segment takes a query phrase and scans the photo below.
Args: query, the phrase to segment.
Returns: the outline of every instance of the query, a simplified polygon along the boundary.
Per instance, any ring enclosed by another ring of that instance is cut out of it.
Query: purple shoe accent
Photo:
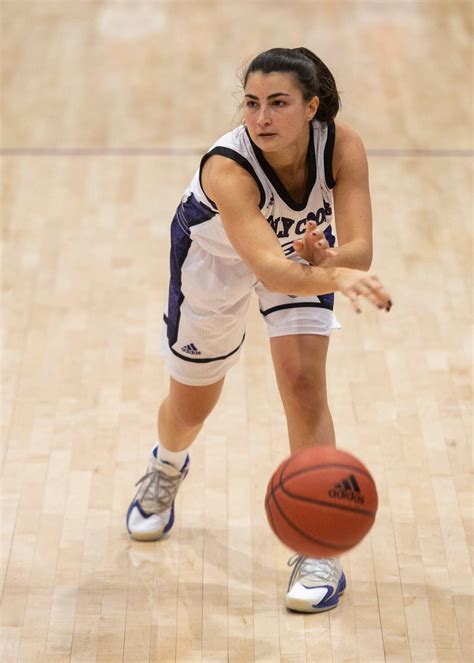
[[[126,518],[126,526],[129,533],[131,534],[131,531],[128,525],[129,519],[129,517],[133,508],[137,507],[139,511],[143,518],[149,518],[149,517],[154,514],[148,513],[146,513],[141,506],[138,500],[135,500],[131,502],[127,511]]]
[[[126,520],[127,531],[131,534],[131,531],[128,525],[129,517],[132,510],[135,506],[138,509],[143,518],[146,519],[155,514],[151,513],[146,513],[141,506],[138,500],[134,500],[130,505],[127,511]],[[163,531],[163,534],[167,533],[172,527],[175,519],[174,514],[174,501],[171,507],[170,518]]]
[[[163,534],[166,534],[172,527],[174,523],[175,518],[174,515],[174,502],[173,502],[171,507],[170,518],[168,522],[163,531]]]
[[[338,604],[339,596],[343,593],[346,588],[346,579],[343,571],[336,590],[333,594],[333,588],[328,585],[319,585],[312,587],[304,586],[309,589],[320,587],[324,587],[327,589],[327,593],[323,600],[313,605],[312,607],[319,610],[322,609],[334,607]]]

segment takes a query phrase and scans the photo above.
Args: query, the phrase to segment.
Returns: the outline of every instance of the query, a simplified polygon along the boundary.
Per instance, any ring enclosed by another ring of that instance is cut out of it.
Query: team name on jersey
[[[278,238],[282,239],[290,237],[290,233],[297,235],[301,235],[305,232],[308,221],[314,221],[318,226],[323,224],[327,221],[327,217],[332,215],[332,209],[330,203],[324,201],[324,207],[318,209],[316,213],[311,212],[304,218],[297,221],[283,216],[275,218],[271,214],[267,220]],[[295,252],[291,242],[282,243],[285,255],[289,255]]]
[[[318,209],[316,213],[311,212],[304,218],[298,221],[283,216],[275,218],[271,214],[267,219],[278,238],[286,238],[290,236],[290,232],[294,232],[296,235],[300,235],[304,234],[308,221],[314,221],[318,226],[326,222],[327,216],[332,216],[332,209],[330,203],[324,201],[324,207]]]

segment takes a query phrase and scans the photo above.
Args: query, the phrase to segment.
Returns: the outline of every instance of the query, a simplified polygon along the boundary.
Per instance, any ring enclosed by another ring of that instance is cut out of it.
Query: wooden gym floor
[[[208,1],[3,0],[3,342],[2,619],[0,661],[71,662],[292,663],[466,662],[472,660],[471,335],[472,114],[471,3],[454,0]],[[155,438],[155,411],[168,383],[157,349],[167,278],[168,223],[203,151],[238,121],[236,72],[247,58],[274,45],[307,45],[329,63],[343,96],[343,118],[359,130],[369,151],[376,245],[374,267],[392,291],[395,305],[389,316],[370,310],[357,317],[341,299],[336,308],[345,329],[332,338],[329,365],[330,398],[340,446],[363,458],[379,484],[380,511],[372,534],[343,560],[349,587],[337,610],[319,615],[288,614],[283,607],[289,552],[275,540],[265,521],[263,502],[266,483],[275,466],[288,452],[284,419],[275,384],[263,326],[253,306],[242,361],[229,375],[221,402],[193,448],[191,473],[179,493],[176,526],[168,540],[145,544],[130,541],[124,528],[124,514]]]

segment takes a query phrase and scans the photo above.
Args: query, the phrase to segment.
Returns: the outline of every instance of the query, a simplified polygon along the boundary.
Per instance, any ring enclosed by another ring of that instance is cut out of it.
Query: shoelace
[[[180,483],[184,475],[169,476],[155,468],[148,472],[136,482],[136,486],[143,484],[139,492],[141,501],[148,500],[155,504],[151,509],[147,504],[147,511],[158,514],[171,507],[173,501]]]
[[[329,581],[334,573],[334,561],[331,559],[312,559],[295,553],[289,560],[287,564],[289,567],[294,566],[293,570],[289,579],[288,592],[298,577],[309,578],[317,582],[321,580],[325,581]]]

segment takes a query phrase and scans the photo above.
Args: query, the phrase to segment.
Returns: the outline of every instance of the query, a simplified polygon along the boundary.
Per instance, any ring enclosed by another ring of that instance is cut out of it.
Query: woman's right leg
[[[252,294],[253,275],[244,263],[215,256],[196,243],[183,225],[186,220],[185,210],[179,209],[173,221],[171,231],[170,281],[168,302],[161,339],[161,353],[165,360],[171,378],[169,392],[161,404],[158,415],[158,445],[153,449],[147,470],[137,484],[139,488],[127,512],[127,526],[132,538],[143,540],[156,540],[171,529],[174,521],[174,501],[179,487],[188,472],[190,461],[187,450],[197,436],[205,420],[218,401],[227,371],[238,359],[245,332],[245,317]],[[191,211],[195,215],[202,212],[197,202]],[[186,382],[200,382],[203,386],[188,386]]]
[[[170,385],[169,392],[159,408],[157,425],[158,431],[158,439],[169,451],[178,452],[190,446],[200,431],[205,420],[217,403],[224,383],[224,378],[213,384],[204,386],[189,386],[170,378]]]

